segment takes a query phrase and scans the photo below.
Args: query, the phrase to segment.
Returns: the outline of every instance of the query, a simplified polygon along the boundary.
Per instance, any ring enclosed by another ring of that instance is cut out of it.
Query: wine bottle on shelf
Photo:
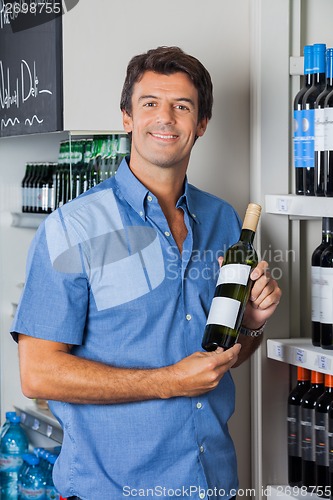
[[[220,270],[213,300],[210,309],[202,342],[202,347],[208,351],[213,351],[219,346],[224,347],[226,349],[234,345],[237,340],[244,313],[245,307],[249,297],[253,283],[250,277],[251,270],[258,264],[257,254],[253,246],[253,242],[260,215],[261,209],[260,205],[250,203],[247,208],[243,224],[239,241],[228,249],[224,257],[224,260]]]
[[[314,153],[315,155],[314,178],[314,192],[316,196],[325,196],[325,149],[326,151],[325,142],[325,100],[328,95],[333,89],[333,48],[326,49],[326,84],[325,88],[318,96],[314,104],[315,110],[315,149]]]
[[[315,115],[314,108],[315,102],[320,93],[324,90],[326,83],[326,71],[325,66],[326,62],[325,58],[326,46],[325,44],[314,44],[313,49],[313,66],[314,76],[312,86],[304,93],[302,100],[302,158],[303,164],[302,168],[303,172],[304,194],[307,195],[315,195],[314,190],[315,142]]]
[[[315,411],[317,400],[325,392],[324,379],[324,374],[316,371],[311,371],[311,386],[307,393],[303,396],[301,404],[301,422],[302,454],[302,486],[311,489],[316,485],[316,474],[315,451]]]
[[[315,445],[316,479],[317,495],[321,497],[328,498],[330,495],[330,485],[329,462],[329,441],[328,437],[329,429],[328,423],[330,407],[333,401],[333,376],[325,373],[325,392],[321,395],[317,401],[315,411]]]
[[[333,89],[326,97],[324,104],[325,125],[324,129],[325,137],[324,167],[325,171],[325,183],[324,188],[325,196],[332,197],[333,195]],[[333,51],[333,49],[328,49],[329,51]]]
[[[321,286],[321,272],[320,261],[323,251],[332,243],[333,223],[333,218],[328,218],[324,217],[322,220],[322,240],[319,246],[313,251],[311,261],[311,308],[312,330],[312,344],[315,346],[321,346],[321,331],[320,308]]]
[[[322,253],[320,260],[320,320],[321,347],[325,349],[333,349],[333,299],[332,301],[333,293],[333,243],[331,239],[330,243]]]
[[[288,396],[288,413],[287,417],[288,435],[288,484],[291,486],[302,486],[302,464],[301,441],[301,403],[303,395],[310,389],[310,379],[311,375],[310,370],[301,367],[297,367],[297,383]]]
[[[293,137],[294,155],[294,159],[296,190],[296,194],[300,195],[304,195],[303,165],[302,158],[302,100],[305,93],[311,86],[313,82],[313,45],[308,45],[304,47],[304,78],[303,85],[295,96],[293,105],[294,129]]]

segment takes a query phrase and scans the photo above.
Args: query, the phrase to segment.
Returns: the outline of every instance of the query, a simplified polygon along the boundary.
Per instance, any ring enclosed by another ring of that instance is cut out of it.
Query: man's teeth
[[[176,137],[175,135],[167,135],[155,134],[151,134],[155,137],[156,137],[164,139],[172,139]]]

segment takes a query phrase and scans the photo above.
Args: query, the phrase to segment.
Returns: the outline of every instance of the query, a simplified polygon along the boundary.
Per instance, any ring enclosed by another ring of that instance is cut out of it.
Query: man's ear
[[[128,133],[132,132],[132,125],[133,125],[131,116],[124,110],[122,110],[123,122],[123,126],[125,131]]]
[[[196,136],[199,137],[203,136],[206,130],[208,123],[208,119],[206,118],[204,118],[198,123],[196,132]]]

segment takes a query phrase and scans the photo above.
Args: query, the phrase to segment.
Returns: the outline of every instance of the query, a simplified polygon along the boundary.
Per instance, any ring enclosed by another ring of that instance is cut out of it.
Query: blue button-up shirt
[[[185,182],[184,193],[176,203],[184,212],[184,219],[188,232],[180,254],[157,199],[132,173],[124,159],[116,175],[51,214],[38,230],[29,252],[26,283],[11,331],[43,339],[73,344],[73,355],[124,368],[156,368],[172,364],[201,349],[201,342],[218,272],[217,257],[239,238],[240,224],[238,216],[229,204]],[[141,497],[226,499],[235,495],[237,486],[236,458],[227,423],[234,409],[234,384],[228,371],[215,390],[194,398],[184,397],[119,404],[103,405],[72,404],[61,402],[50,402],[50,407],[61,423],[64,433],[62,450],[54,469],[55,484],[64,497],[75,495],[84,500],[99,500]]]

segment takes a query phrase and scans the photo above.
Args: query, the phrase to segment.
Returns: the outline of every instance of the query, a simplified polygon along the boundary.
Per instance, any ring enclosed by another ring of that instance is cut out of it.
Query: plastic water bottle
[[[28,439],[26,434],[20,425],[20,416],[16,415],[10,415],[8,419],[10,423],[1,439],[0,446],[0,496],[1,500],[18,500],[18,477],[20,469],[23,463],[22,455],[28,451]]]
[[[57,455],[53,454],[49,454],[47,457],[48,466],[46,472],[45,480],[46,484],[46,500],[60,500],[60,495],[58,491],[56,489],[54,484],[52,475],[53,469],[54,464],[57,458]]]
[[[16,414],[16,412],[14,411],[12,412],[6,412],[5,417],[6,415],[6,419],[1,429],[0,434],[0,440],[4,434],[9,426],[9,420],[11,416],[15,416]]]
[[[20,500],[46,500],[45,491],[45,476],[40,466],[40,459],[36,455],[32,454],[28,454],[25,458],[28,466],[21,478],[20,491]]]

